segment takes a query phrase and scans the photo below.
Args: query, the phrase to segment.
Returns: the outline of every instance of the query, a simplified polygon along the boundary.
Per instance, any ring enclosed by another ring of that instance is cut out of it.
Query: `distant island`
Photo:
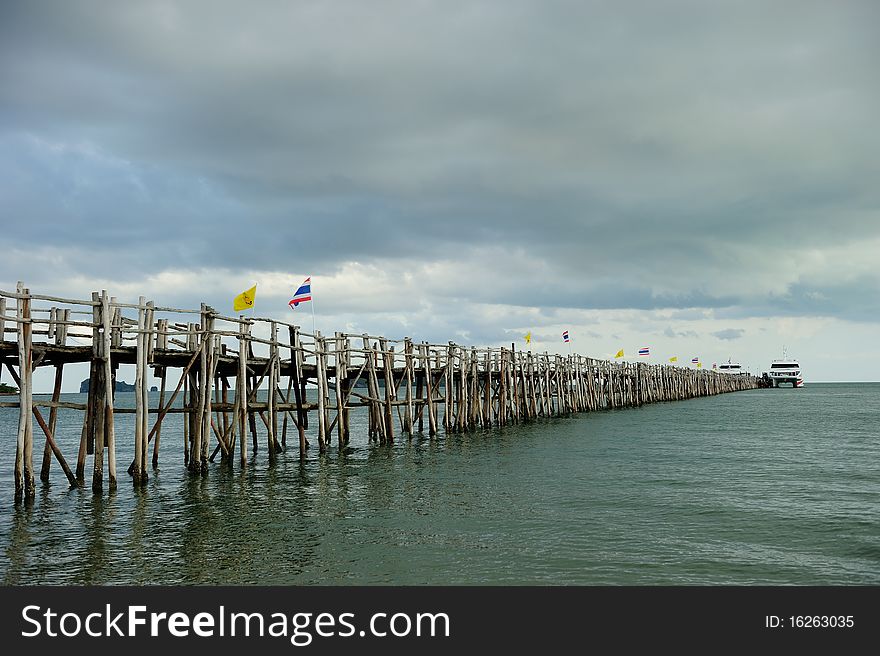
[[[18,394],[19,390],[16,388],[8,385],[4,383],[0,383],[0,394],[5,395],[9,395]]]
[[[115,388],[115,392],[135,392],[135,385],[126,383],[125,381],[116,381]],[[80,393],[84,394],[89,392],[89,379],[86,379],[81,382],[80,389]],[[157,392],[158,389],[156,385],[150,387],[149,392]],[[12,390],[16,393],[17,393],[17,390]]]
[[[131,392],[135,391],[135,387],[133,384],[129,384],[124,381],[117,380],[115,386],[115,392]],[[80,393],[89,393],[89,379],[86,379],[81,382],[80,389]]]

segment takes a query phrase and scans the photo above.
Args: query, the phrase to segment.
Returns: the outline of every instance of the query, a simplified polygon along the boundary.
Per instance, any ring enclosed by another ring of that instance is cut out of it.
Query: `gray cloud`
[[[0,203],[7,257],[0,261],[0,282],[50,286],[62,276],[135,281],[146,272],[222,269],[248,278],[260,271],[294,270],[329,277],[351,261],[417,276],[406,302],[448,305],[455,300],[538,309],[543,321],[564,320],[571,309],[674,309],[666,337],[699,338],[685,323],[711,316],[721,320],[774,316],[826,316],[871,323],[880,320],[880,280],[871,256],[880,240],[876,115],[880,109],[874,62],[880,59],[880,44],[873,33],[880,11],[874,2],[630,2],[388,2],[264,3],[258,11],[237,3],[193,2],[2,3],[0,18]],[[457,316],[454,323],[476,337],[498,329]],[[447,264],[439,281],[428,264]]]
[[[732,341],[740,338],[744,335],[745,331],[744,329],[726,329],[710,333],[715,337],[720,340],[725,340]]]
[[[679,331],[675,331],[670,327],[666,327],[663,332],[663,335],[669,338],[699,338],[699,334],[693,330]]]

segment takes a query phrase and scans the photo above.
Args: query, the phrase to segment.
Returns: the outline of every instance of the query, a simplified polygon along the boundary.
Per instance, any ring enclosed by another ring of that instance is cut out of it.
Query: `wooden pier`
[[[183,463],[191,472],[203,475],[219,453],[221,463],[247,465],[249,450],[256,452],[264,438],[269,464],[288,448],[288,435],[302,458],[313,441],[320,452],[349,443],[351,410],[367,411],[369,439],[385,444],[427,430],[428,435],[515,423],[540,418],[691,398],[756,388],[755,377],[668,366],[606,361],[583,356],[537,353],[511,348],[489,348],[397,340],[368,335],[306,333],[298,326],[273,319],[224,316],[206,304],[191,310],[162,307],[141,297],[137,304],[120,303],[105,291],[92,293],[91,300],[76,300],[33,294],[19,282],[15,293],[0,290],[0,381],[4,368],[20,391],[18,400],[0,401],[0,407],[19,407],[15,468],[15,499],[35,497],[34,419],[45,439],[39,478],[46,481],[54,457],[72,486],[84,486],[91,455],[91,483],[94,493],[117,486],[115,414],[135,413],[134,461],[122,464],[136,486],[148,481],[148,462],[157,467],[163,423],[183,415]],[[54,437],[59,407],[83,411],[81,438],[74,468],[65,459]],[[89,364],[89,389],[86,403],[62,402],[60,396],[64,366],[73,363]],[[135,408],[114,408],[115,379],[119,365],[135,365]],[[49,402],[33,399],[32,374],[37,367],[54,367],[54,389]],[[160,384],[157,405],[150,407],[147,382],[149,368]]]

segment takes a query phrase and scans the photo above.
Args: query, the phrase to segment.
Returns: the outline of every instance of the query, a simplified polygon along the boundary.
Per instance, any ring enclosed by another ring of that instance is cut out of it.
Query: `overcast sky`
[[[0,5],[0,289],[12,289],[20,279],[34,292],[82,297],[99,288],[128,301],[143,294],[160,304],[192,307],[203,301],[231,314],[232,297],[257,282],[257,313],[312,325],[308,306],[290,312],[286,301],[305,276],[312,276],[318,328],[479,345],[519,344],[530,329],[535,349],[566,352],[560,333],[570,330],[576,351],[599,358],[649,345],[653,362],[700,357],[705,364],[732,358],[760,372],[787,347],[810,380],[880,380],[880,177],[879,2],[671,1],[402,1],[152,2],[5,2]]]

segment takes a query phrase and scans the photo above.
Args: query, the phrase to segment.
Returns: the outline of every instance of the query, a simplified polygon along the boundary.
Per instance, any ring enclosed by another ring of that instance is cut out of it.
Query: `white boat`
[[[733,374],[738,374],[747,373],[742,370],[742,367],[740,363],[734,363],[729,359],[727,363],[722,363],[718,365],[718,371],[722,373]]]
[[[801,369],[798,361],[790,358],[786,358],[779,360],[774,360],[771,364],[769,375],[770,380],[773,387],[778,387],[782,384],[790,384],[795,388],[804,387],[804,381],[801,373]]]

